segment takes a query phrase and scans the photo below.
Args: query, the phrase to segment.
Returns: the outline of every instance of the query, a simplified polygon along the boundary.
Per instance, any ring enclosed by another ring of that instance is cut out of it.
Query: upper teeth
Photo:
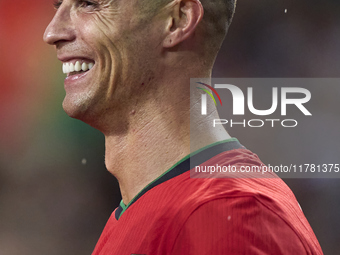
[[[82,65],[80,61],[78,61],[74,64],[75,63],[63,63],[62,69],[64,74],[68,74],[72,72],[77,71],[77,72],[82,70],[83,71],[91,70],[94,65],[93,63],[87,63],[83,62]]]

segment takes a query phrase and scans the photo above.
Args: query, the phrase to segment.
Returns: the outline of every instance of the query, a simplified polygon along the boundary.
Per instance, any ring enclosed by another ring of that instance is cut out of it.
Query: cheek
[[[97,71],[97,75],[101,75],[97,79],[102,81],[107,79],[110,74],[122,60],[121,51],[117,46],[119,44],[119,40],[117,40],[117,36],[114,35],[114,27],[110,32],[105,25],[97,20],[92,18],[89,22],[83,24],[81,31],[79,35],[80,40],[86,44],[87,50],[91,51],[95,61]]]

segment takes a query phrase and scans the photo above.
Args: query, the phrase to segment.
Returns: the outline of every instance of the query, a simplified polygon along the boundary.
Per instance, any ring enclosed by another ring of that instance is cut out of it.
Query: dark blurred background
[[[69,118],[63,111],[61,105],[64,96],[63,81],[64,76],[61,71],[61,64],[56,58],[53,48],[44,44],[42,40],[43,31],[53,16],[52,1],[0,0],[0,210],[0,255],[90,254],[108,218],[120,201],[120,195],[116,180],[106,171],[104,163],[104,139],[100,133],[79,121]],[[335,0],[305,0],[285,1],[259,0],[245,1],[239,0],[236,14],[225,43],[217,60],[214,72],[214,77],[340,77],[340,2]],[[339,89],[317,101],[320,111],[325,113],[323,121],[316,121],[312,132],[300,133],[292,132],[288,137],[276,133],[258,132],[254,135],[242,130],[231,131],[231,135],[238,137],[243,144],[258,154],[264,162],[280,163],[283,158],[288,162],[302,154],[313,159],[320,158],[329,163],[339,163],[340,150],[338,146],[340,121],[338,97],[340,93]],[[325,254],[340,254],[340,222],[338,218],[340,210],[340,179],[285,179],[286,183],[292,188],[323,249]],[[331,147],[323,142],[332,139]]]

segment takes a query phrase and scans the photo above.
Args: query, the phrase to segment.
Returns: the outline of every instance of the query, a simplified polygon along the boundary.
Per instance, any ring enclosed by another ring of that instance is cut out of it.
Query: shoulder
[[[178,234],[174,243],[174,254],[227,254],[245,254],[322,254],[319,244],[294,195],[287,185],[279,178],[232,178],[210,179],[197,179],[189,178],[183,182],[185,189],[182,194],[185,199],[177,204],[178,208],[172,216],[175,220]]]
[[[308,245],[302,240],[299,232],[289,222],[267,206],[254,196],[243,196],[219,198],[205,202],[192,211],[183,224],[176,239],[173,250],[175,254],[278,254],[307,254],[309,249]],[[313,254],[323,254],[321,253],[310,253]]]

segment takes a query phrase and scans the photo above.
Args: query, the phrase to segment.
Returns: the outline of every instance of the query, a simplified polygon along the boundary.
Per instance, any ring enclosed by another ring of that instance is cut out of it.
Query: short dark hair
[[[199,32],[204,39],[202,47],[202,53],[205,57],[205,59],[211,59],[210,63],[213,62],[218,52],[227,33],[229,27],[231,23],[235,12],[236,4],[237,0],[200,0],[203,6],[204,10],[204,15],[202,20],[198,28]],[[159,9],[163,7],[174,0],[140,0],[138,2],[141,13],[145,20],[147,20],[152,16],[156,14]]]
[[[204,8],[204,12],[203,22],[206,27],[207,25],[207,31],[211,37],[215,35],[222,37],[222,41],[225,36],[232,21],[235,12],[236,4],[236,0],[200,0]]]
[[[214,62],[218,52],[221,47],[233,18],[235,12],[236,4],[237,0],[201,0],[204,10],[204,14],[203,19],[200,25],[199,24],[199,29],[204,38],[202,47],[202,51],[203,57],[207,62],[208,65],[212,65]]]
[[[225,20],[228,25],[231,23],[235,10],[236,4],[236,0],[200,0],[204,8],[206,15],[205,14],[206,19],[209,19],[217,23],[221,21],[221,19]],[[143,0],[139,1],[140,9],[142,13],[146,13],[148,14],[157,12],[157,10],[173,0]]]

